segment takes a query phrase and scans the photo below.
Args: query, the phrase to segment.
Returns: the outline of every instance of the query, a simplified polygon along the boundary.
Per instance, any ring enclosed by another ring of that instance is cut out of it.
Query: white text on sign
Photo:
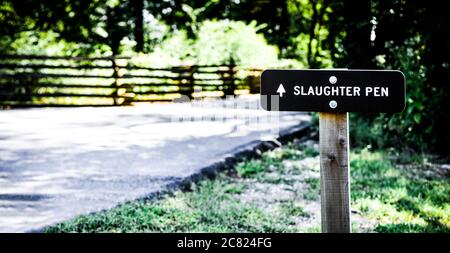
[[[363,96],[370,97],[368,96],[379,97],[389,97],[389,87],[381,87],[377,86],[373,87],[365,87],[362,93],[360,87],[352,86],[294,86],[294,95],[299,96],[297,95],[304,96],[359,96]]]

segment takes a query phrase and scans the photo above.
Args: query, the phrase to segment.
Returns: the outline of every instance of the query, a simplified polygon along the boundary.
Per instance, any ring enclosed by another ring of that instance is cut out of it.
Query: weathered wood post
[[[195,84],[195,79],[194,75],[197,71],[197,67],[195,66],[190,66],[189,71],[189,77],[188,82],[189,88],[189,97],[191,100],[194,98],[195,88],[194,90]]]
[[[228,67],[228,85],[226,95],[230,95],[234,96],[235,94],[235,80],[234,76],[235,68],[235,64],[233,58],[231,58]]]
[[[235,66],[236,68],[235,62],[233,58],[230,58],[230,61],[228,65],[224,65],[227,67],[227,71],[220,71],[220,66],[219,68],[220,74],[224,84],[223,89],[223,96],[221,97],[225,98],[227,96],[234,96],[236,87],[235,86]]]
[[[194,75],[195,73],[195,66],[182,66],[178,67],[173,67],[171,72],[178,73],[179,77],[178,78],[178,84],[181,96],[182,95],[188,97],[190,101],[193,97],[195,81]]]
[[[127,74],[127,68],[128,62],[127,58],[121,57],[111,57],[112,64],[113,70],[112,78],[114,78],[113,86],[114,90],[112,94],[114,105],[130,105],[134,99],[135,95],[133,91],[133,84],[126,84],[123,78],[123,76]]]
[[[111,58],[112,66],[113,70],[112,77],[114,80],[112,84],[114,90],[112,94],[113,102],[114,105],[119,105],[119,98],[118,100],[119,92],[119,82],[118,84],[119,76],[119,69],[120,69],[116,62],[116,58],[112,57]]]
[[[348,113],[329,113],[321,112],[319,115],[320,162],[321,206],[322,232],[327,233],[351,233],[350,208],[350,187],[349,164],[349,150]]]

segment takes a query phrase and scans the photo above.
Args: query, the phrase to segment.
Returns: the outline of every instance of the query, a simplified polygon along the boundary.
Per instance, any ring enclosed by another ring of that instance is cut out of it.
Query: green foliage
[[[237,65],[250,66],[267,66],[274,65],[277,61],[277,51],[275,47],[269,45],[262,34],[258,34],[258,28],[256,22],[252,22],[248,25],[243,22],[235,21],[223,21],[206,21],[200,26],[194,46],[194,50],[198,64],[220,64],[229,63],[232,58]]]
[[[384,117],[390,117],[380,114],[375,115],[371,114],[349,113],[349,130],[350,144],[352,148],[359,149],[366,148],[379,149],[386,148],[390,146],[400,146],[401,136],[394,136],[388,135],[387,131],[383,129],[384,126],[382,121]]]
[[[313,112],[312,114],[311,112],[311,131],[314,133],[318,134],[319,132],[319,114],[317,112]]]
[[[105,20],[107,12],[106,0],[68,1],[47,1],[25,0],[14,0],[16,1],[4,0],[0,5],[2,10],[6,6],[7,12],[0,12],[0,26],[10,32],[0,33],[0,53],[11,50],[6,42],[12,43],[17,39],[29,35],[36,36],[45,41],[45,37],[39,37],[51,32],[50,37],[57,35],[57,40],[61,40],[78,43],[87,48],[99,46],[96,44],[108,44],[107,40],[100,31],[105,27]],[[118,24],[114,27],[114,31],[118,31],[122,26]],[[26,46],[32,46],[34,42],[30,41]],[[12,19],[8,18],[9,13],[15,17]],[[42,31],[45,34],[35,35]],[[65,55],[65,53],[58,53],[58,55]],[[109,36],[113,32],[111,28]],[[109,13],[118,13],[112,11]]]
[[[447,148],[450,143],[450,137],[447,133],[450,121],[443,111],[448,111],[450,72],[450,66],[448,58],[443,56],[450,54],[450,45],[444,37],[445,31],[450,28],[447,16],[443,10],[448,8],[449,3],[441,4],[431,1],[361,1],[355,2],[347,0],[333,2],[332,7],[334,14],[327,25],[329,33],[329,43],[334,66],[353,68],[373,68],[398,69],[404,72],[406,77],[406,87],[407,103],[405,111],[397,114],[367,115],[355,115],[358,119],[353,128],[358,136],[353,136],[353,143],[360,147],[370,145],[375,148],[395,147],[400,148],[408,146],[418,151],[429,150],[448,156]],[[376,135],[370,138],[369,133]],[[358,12],[351,11],[358,8]]]
[[[429,149],[439,152],[444,151],[437,148],[441,141],[445,141],[446,137],[437,135],[436,132],[439,127],[440,122],[437,117],[442,109],[441,106],[444,100],[445,95],[430,83],[426,82],[426,77],[427,67],[420,64],[420,60],[423,56],[423,49],[420,43],[420,38],[418,37],[406,41],[404,46],[391,46],[389,50],[393,58],[388,63],[383,56],[377,57],[378,64],[384,68],[389,69],[399,69],[404,72],[406,79],[406,107],[404,112],[393,114],[350,114],[350,133],[352,145],[356,147],[364,147],[369,145],[374,148],[378,149],[390,147],[396,147],[400,148],[405,147],[411,148],[420,152]]]
[[[329,36],[329,32],[328,27],[322,24],[326,23],[332,15],[332,10],[329,2],[320,0],[316,1],[300,0],[293,0],[291,1],[286,1],[287,11],[290,15],[289,24],[286,29],[290,34],[286,49],[286,55],[288,58],[291,54],[310,68],[331,68],[333,64],[328,44],[326,42]]]
[[[433,85],[426,82],[426,66],[419,64],[421,57],[423,57],[423,49],[420,48],[420,38],[416,37],[415,39],[407,40],[404,47],[392,47],[391,51],[395,58],[394,62],[381,64],[387,68],[398,68],[403,70],[406,77],[406,88],[407,92],[406,99],[406,107],[404,113],[391,115],[381,115],[376,119],[380,124],[385,133],[388,133],[390,137],[398,136],[402,136],[403,144],[414,148],[417,150],[431,148],[438,142],[439,136],[433,136],[432,134],[436,127],[437,122],[434,117],[435,113],[433,108],[440,107],[443,97]],[[393,143],[387,143],[392,145]]]
[[[87,53],[92,53],[98,47],[106,46],[109,54],[118,55],[125,48],[132,46],[137,52],[147,52],[152,49],[153,44],[159,41],[161,37],[153,35],[160,32],[155,28],[155,20],[164,20],[170,29],[189,28],[192,21],[187,13],[183,8],[184,4],[180,1],[147,1],[143,0],[131,1],[101,0],[87,0],[83,1],[73,0],[62,1],[18,0],[4,0],[0,5],[0,44],[7,47],[6,41],[13,42],[23,32],[29,31],[40,32],[53,32],[57,34],[59,40],[64,40],[68,42],[74,42],[86,46]],[[1,47],[0,52],[10,48]]]
[[[152,62],[154,66],[170,66],[179,65],[185,63],[195,63],[191,60],[196,56],[193,56],[193,40],[188,38],[186,31],[175,31],[158,45],[154,49],[152,53],[147,56],[148,62]]]
[[[50,31],[38,32],[40,31],[25,31],[18,34],[16,38],[12,41],[8,40],[6,37],[0,38],[0,52],[5,53],[14,54],[37,55],[63,56],[92,55],[99,56],[108,54],[109,50],[107,46],[100,44],[93,46],[83,43],[69,42],[63,39],[60,39],[57,33]]]
[[[242,66],[272,66],[278,63],[276,47],[268,45],[264,37],[258,33],[258,28],[254,22],[247,25],[243,22],[237,21],[205,21],[199,25],[195,39],[189,38],[186,32],[182,31],[176,32],[160,44],[162,45],[156,47],[154,52],[150,56],[151,58],[158,59],[159,62],[166,62],[169,64],[180,63],[182,62],[187,63],[204,65],[217,64],[227,64],[232,63]]]

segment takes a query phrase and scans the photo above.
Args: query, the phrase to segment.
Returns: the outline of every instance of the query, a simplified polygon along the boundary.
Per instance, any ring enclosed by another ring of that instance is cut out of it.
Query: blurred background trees
[[[448,34],[450,27],[447,11],[450,4],[445,1],[421,0],[404,1],[362,0],[358,1],[342,0],[331,1],[319,0],[269,0],[263,1],[241,0],[162,0],[158,1],[138,0],[3,0],[0,4],[0,53],[17,54],[76,55],[99,56],[144,54],[153,64],[215,64],[228,63],[231,59],[241,65],[279,66],[303,68],[348,68],[399,69],[405,73],[407,82],[407,106],[404,113],[394,114],[351,114],[351,135],[354,145],[381,148],[393,146],[407,146],[420,151],[426,149],[448,155],[450,119],[448,115],[450,74],[449,67],[450,45]]]

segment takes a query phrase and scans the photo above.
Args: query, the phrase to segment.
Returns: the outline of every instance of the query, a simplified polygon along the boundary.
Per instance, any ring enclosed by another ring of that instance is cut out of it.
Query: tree
[[[43,0],[4,0],[0,6],[0,26],[1,32],[0,36],[9,38],[9,40],[13,40],[20,32],[32,30],[35,31],[53,31],[57,33],[59,38],[71,42],[84,43],[94,47],[99,44],[104,44],[109,46],[113,55],[120,54],[120,43],[125,36],[133,37],[136,41],[136,51],[140,52],[144,49],[143,32],[143,18],[144,0],[138,0],[121,1],[107,0],[69,0],[65,1],[53,0],[41,1]],[[150,4],[150,6],[159,6],[154,4]]]
[[[144,50],[144,20],[143,15],[144,5],[144,1],[142,0],[130,0],[130,5],[132,9],[134,20],[134,38],[136,42],[135,52],[143,52]]]

